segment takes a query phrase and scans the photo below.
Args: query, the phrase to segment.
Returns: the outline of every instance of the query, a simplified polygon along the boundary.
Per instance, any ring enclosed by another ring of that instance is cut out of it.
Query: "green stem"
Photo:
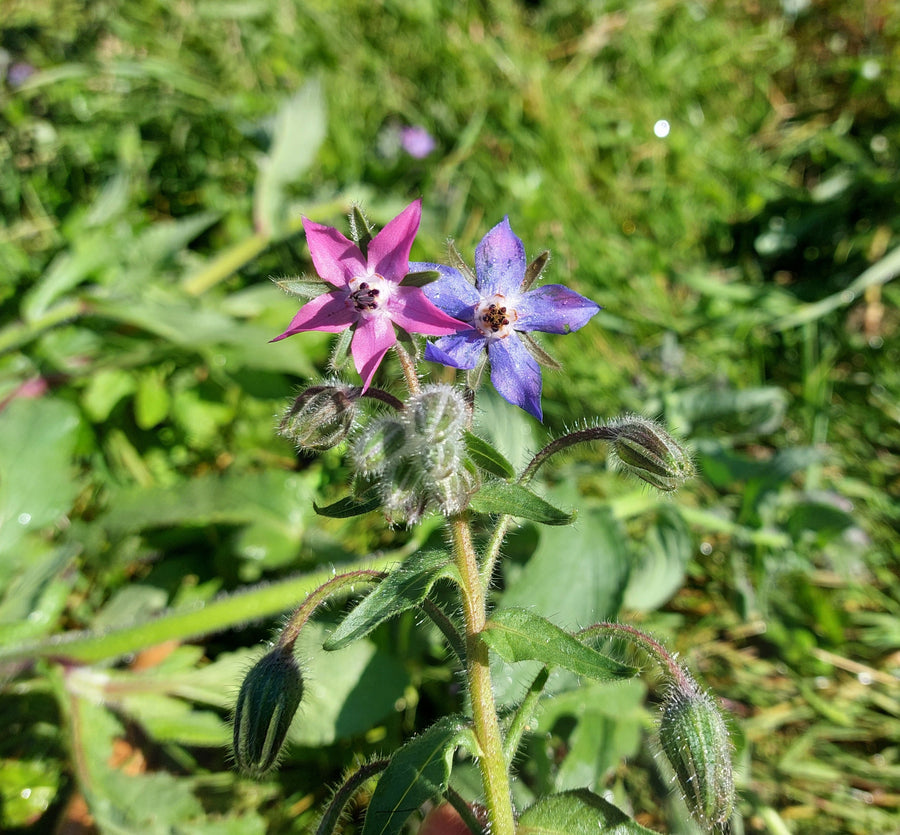
[[[666,669],[672,679],[677,682],[679,688],[683,693],[696,687],[686,672],[678,663],[673,656],[664,646],[654,639],[630,625],[614,622],[601,622],[580,631],[577,636],[581,641],[601,634],[610,633],[638,645],[663,667]]]
[[[401,366],[410,394],[414,395],[419,393],[421,389],[416,369],[415,363],[411,355],[401,343],[397,341],[394,346],[395,351],[400,362]]]
[[[492,835],[515,835],[515,824],[508,775],[493,692],[489,663],[488,648],[482,637],[486,619],[486,604],[470,529],[467,516],[461,515],[450,518],[449,522],[455,560],[461,576],[466,640],[466,670],[473,715],[474,730],[480,751],[479,761]]]
[[[522,702],[519,706],[508,728],[503,748],[505,761],[511,765],[516,754],[523,735],[529,726],[542,696],[544,688],[549,678],[549,668],[545,666],[540,670],[530,686]]]
[[[333,596],[348,589],[352,593],[357,586],[361,584],[365,585],[382,580],[386,576],[385,572],[369,569],[360,569],[335,576],[309,593],[305,600],[295,611],[282,631],[277,646],[292,649],[294,644],[302,629],[319,605],[327,601]]]
[[[208,603],[168,612],[156,618],[108,632],[94,633],[89,631],[71,632],[36,641],[0,648],[0,668],[13,663],[31,663],[38,658],[53,658],[75,663],[91,663],[114,659],[169,640],[185,640],[276,615],[294,606],[296,602],[335,576],[332,570],[327,569],[276,583],[260,585]],[[367,562],[362,568],[377,571],[392,567],[409,550],[406,546],[401,552],[394,551]]]
[[[76,318],[88,312],[88,304],[80,298],[73,298],[61,302],[36,319],[25,322],[16,322],[9,325],[0,332],[0,355],[9,351],[16,349],[41,335],[45,331],[63,323]]]

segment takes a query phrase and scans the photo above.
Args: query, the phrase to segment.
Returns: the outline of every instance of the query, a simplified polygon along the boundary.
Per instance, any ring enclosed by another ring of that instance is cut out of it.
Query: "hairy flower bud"
[[[395,466],[402,456],[403,451],[407,444],[407,429],[403,423],[390,417],[370,423],[359,435],[353,445],[353,456],[357,469],[365,475],[378,475]]]
[[[631,416],[611,424],[607,427],[616,435],[612,440],[612,450],[621,468],[635,475],[658,489],[665,491],[674,491],[693,475],[694,467],[688,452],[681,446],[657,423],[638,416]]]
[[[431,480],[429,487],[429,493],[443,515],[450,516],[460,513],[468,507],[471,496],[475,493],[480,485],[480,478],[476,468],[461,462],[458,467],[440,478]]]
[[[461,440],[467,417],[467,407],[462,394],[457,388],[443,383],[424,387],[421,392],[411,397],[408,402],[406,415],[411,432],[416,441],[423,445],[430,445]]]
[[[233,729],[233,750],[237,766],[254,778],[260,778],[276,765],[293,718],[301,702],[304,690],[303,677],[291,648],[276,646],[256,663],[247,674],[242,684],[235,707]]]
[[[712,697],[700,690],[695,681],[686,675],[681,682],[674,684],[662,708],[659,730],[660,747],[675,773],[689,810],[699,823],[709,830],[726,823],[731,818],[734,802],[734,788],[730,737],[722,714]]]
[[[380,487],[384,512],[389,522],[394,525],[404,524],[410,527],[418,523],[427,509],[428,495],[423,482],[424,473],[419,460],[413,457],[403,457],[396,460],[388,471],[381,476]]]
[[[289,438],[301,449],[320,451],[329,449],[346,439],[352,427],[357,410],[357,400],[349,395],[350,386],[313,386],[304,391],[284,414],[279,426],[279,434]]]

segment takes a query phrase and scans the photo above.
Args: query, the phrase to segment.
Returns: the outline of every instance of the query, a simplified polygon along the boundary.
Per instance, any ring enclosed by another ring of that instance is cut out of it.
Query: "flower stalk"
[[[515,835],[515,824],[506,762],[497,714],[489,663],[488,648],[481,635],[486,622],[486,603],[468,518],[462,514],[449,520],[454,559],[461,576],[467,659],[466,672],[470,695],[475,735],[480,749],[479,763],[492,835]]]

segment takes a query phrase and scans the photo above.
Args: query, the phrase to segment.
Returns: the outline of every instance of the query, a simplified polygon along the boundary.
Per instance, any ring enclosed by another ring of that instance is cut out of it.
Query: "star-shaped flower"
[[[425,295],[440,308],[468,326],[465,330],[441,338],[426,347],[425,359],[461,369],[474,369],[479,362],[485,348],[491,365],[491,382],[503,398],[542,420],[541,395],[542,381],[540,367],[519,335],[531,331],[564,334],[581,328],[601,309],[596,303],[561,285],[542,285],[530,290],[526,285],[527,265],[523,243],[512,231],[506,217],[485,236],[476,249],[476,282],[474,287],[456,268],[430,263],[412,263],[409,268],[414,271],[437,270],[441,277],[424,288]]]
[[[277,341],[303,331],[340,332],[353,327],[351,353],[366,390],[385,353],[396,343],[395,325],[410,333],[441,336],[456,332],[465,326],[436,307],[418,287],[400,285],[409,270],[409,254],[421,218],[421,201],[416,200],[392,220],[369,242],[365,253],[336,229],[313,222],[304,217],[303,223],[312,260],[318,276],[337,289],[322,294],[305,304],[293,318],[287,330],[271,341]]]

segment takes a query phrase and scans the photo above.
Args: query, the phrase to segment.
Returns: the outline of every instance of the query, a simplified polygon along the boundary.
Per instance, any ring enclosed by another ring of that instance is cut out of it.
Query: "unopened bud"
[[[665,491],[674,491],[695,473],[689,453],[680,445],[657,423],[634,415],[612,424],[608,428],[616,434],[612,442],[612,449],[620,466],[658,489]]]
[[[389,418],[385,418],[369,424],[360,434],[353,445],[353,456],[357,469],[365,475],[376,475],[382,473],[395,464],[407,444],[407,430],[402,422]]]
[[[260,778],[276,765],[293,718],[301,702],[304,690],[303,677],[291,648],[277,646],[260,659],[248,672],[241,686],[234,712],[233,747],[236,764],[243,771],[255,778]]]
[[[443,383],[424,387],[421,392],[410,398],[407,407],[407,419],[415,440],[422,445],[439,444],[460,439],[467,419],[467,407],[462,393],[455,387]]]
[[[730,737],[722,714],[712,698],[700,689],[692,679],[687,677],[680,683],[674,685],[663,706],[659,730],[660,746],[675,773],[689,810],[699,823],[708,830],[724,825],[731,818],[734,802],[734,788]]]
[[[460,463],[458,467],[439,479],[433,480],[429,488],[429,492],[443,515],[450,516],[461,513],[468,507],[471,497],[477,490],[480,485],[480,478],[476,469]]]
[[[279,425],[279,434],[292,439],[298,448],[319,451],[330,449],[346,439],[352,427],[357,410],[357,400],[349,395],[350,387],[328,386],[312,386],[302,393],[285,413]]]
[[[393,467],[381,477],[380,487],[383,503],[383,511],[390,524],[412,526],[420,521],[426,510],[428,497],[423,480],[423,471],[417,459],[405,457],[394,462]]]

